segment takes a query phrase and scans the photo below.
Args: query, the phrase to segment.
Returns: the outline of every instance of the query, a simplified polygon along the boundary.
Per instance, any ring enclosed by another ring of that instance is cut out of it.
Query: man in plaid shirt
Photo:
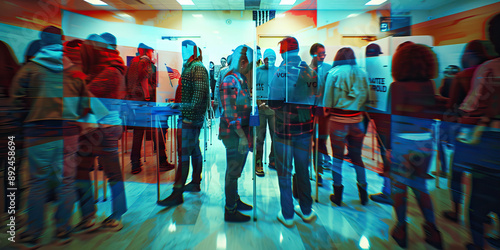
[[[282,211],[278,214],[278,220],[287,227],[293,227],[294,210],[306,222],[311,222],[316,216],[312,208],[311,188],[308,170],[311,151],[311,144],[313,128],[313,107],[316,103],[318,94],[317,75],[298,55],[299,48],[298,41],[292,37],[287,37],[280,42],[280,51],[283,61],[274,76],[269,87],[269,106],[276,112],[276,123],[274,137],[274,146],[281,196]],[[292,194],[291,190],[292,160],[294,160],[297,179],[299,205],[293,208]]]
[[[253,50],[247,46],[239,46],[235,50],[232,56],[232,63],[229,71],[219,86],[219,90],[223,112],[221,116],[219,136],[222,140],[226,150],[227,167],[225,181],[225,213],[224,220],[230,222],[242,222],[249,221],[250,217],[239,212],[243,210],[251,210],[253,207],[241,201],[238,192],[238,180],[245,164],[249,148],[250,134],[249,119],[251,111],[251,101],[249,89],[245,75],[250,75],[252,66],[252,58]]]

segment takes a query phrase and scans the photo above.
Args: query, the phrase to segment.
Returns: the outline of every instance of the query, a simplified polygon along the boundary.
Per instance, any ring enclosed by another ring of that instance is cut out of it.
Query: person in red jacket
[[[154,72],[153,53],[154,49],[142,43],[141,43],[138,48],[139,55],[132,59],[126,73],[127,99],[134,102],[130,104],[137,105],[144,105],[148,102],[156,102],[156,73]],[[144,133],[149,125],[144,123],[145,117],[141,116],[135,118],[132,150],[131,154],[132,174],[137,174],[142,171],[141,162],[141,150]],[[169,171],[175,169],[174,165],[169,163],[165,152],[165,141],[163,136],[159,136],[159,145],[156,145],[156,140],[153,140],[155,144],[155,148],[159,148],[160,168],[161,171]],[[166,128],[163,128],[163,134],[166,134]]]
[[[92,187],[89,173],[94,166],[95,158],[99,155],[99,162],[108,178],[112,193],[113,213],[101,223],[101,228],[116,231],[122,229],[121,216],[127,211],[125,193],[118,149],[118,141],[122,135],[122,120],[120,116],[121,101],[125,96],[125,81],[124,76],[126,67],[118,51],[112,49],[101,36],[93,34],[81,45],[81,58],[83,71],[87,76],[86,81],[88,90],[105,106],[108,114],[98,120],[97,129],[80,137],[79,162],[77,170],[77,192],[82,212],[82,220],[76,227],[75,231],[90,230],[95,224],[97,210],[92,193]],[[92,110],[98,114],[101,110]]]

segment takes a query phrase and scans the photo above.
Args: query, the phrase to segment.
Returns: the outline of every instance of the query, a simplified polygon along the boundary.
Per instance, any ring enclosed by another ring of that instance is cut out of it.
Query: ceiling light
[[[175,0],[181,5],[195,5],[192,0]]]
[[[278,5],[291,5],[295,4],[296,0],[281,0],[280,4]]]
[[[278,14],[277,16],[278,18],[282,18],[286,16],[286,14]]]
[[[379,5],[387,1],[388,0],[371,0],[364,5]]]
[[[127,18],[132,17],[128,14],[124,13],[118,13],[120,14],[116,14],[121,17],[126,17]]]
[[[355,17],[359,15],[360,14],[351,14],[346,17],[348,18]]]
[[[108,5],[108,4],[100,0],[83,0],[86,1],[88,3],[93,4],[91,5],[96,5],[101,6]]]
[[[192,14],[192,16],[197,18],[201,18],[204,16],[201,14]]]

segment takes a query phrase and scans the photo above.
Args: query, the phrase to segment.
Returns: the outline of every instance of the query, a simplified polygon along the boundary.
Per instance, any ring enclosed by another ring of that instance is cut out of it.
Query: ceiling
[[[281,0],[191,0],[196,4],[191,6],[187,5],[183,6],[179,4],[176,0],[101,0],[109,4],[109,6],[94,6],[81,0],[75,0],[73,1],[68,1],[67,7],[76,10],[94,10],[98,9],[111,10],[254,10],[258,9],[271,10],[281,10],[286,11],[293,7],[301,9],[336,10],[370,10],[379,8],[382,6],[366,6],[367,0],[297,0],[293,6],[287,5],[279,5]],[[402,10],[427,10],[434,9],[440,6],[454,2],[455,0],[388,0],[384,4],[386,8]]]

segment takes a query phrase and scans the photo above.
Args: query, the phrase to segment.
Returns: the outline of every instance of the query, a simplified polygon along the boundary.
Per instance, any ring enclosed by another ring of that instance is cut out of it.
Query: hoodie
[[[125,86],[125,77],[126,67],[118,51],[100,47],[91,41],[87,41],[81,48],[82,60],[82,67],[87,75],[86,81],[88,90],[104,104],[110,113],[98,121],[99,124],[116,125],[121,125],[122,121],[120,117],[120,113],[122,101],[126,95]]]
[[[75,121],[87,112],[90,106],[88,98],[88,91],[84,82],[84,75],[80,72],[75,71],[69,59],[63,56],[63,46],[60,44],[53,44],[44,47],[36,54],[34,58],[23,66],[14,77],[11,92],[11,102],[13,106],[13,110],[19,122],[24,122],[28,127],[30,123],[42,121]]]

